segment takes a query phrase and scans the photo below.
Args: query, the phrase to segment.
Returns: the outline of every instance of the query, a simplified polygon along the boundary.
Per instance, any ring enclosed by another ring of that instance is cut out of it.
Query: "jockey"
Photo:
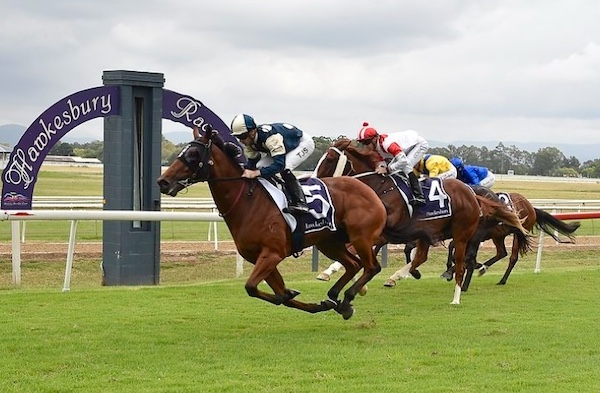
[[[421,160],[415,165],[414,170],[417,176],[436,177],[442,179],[451,178],[455,179],[457,176],[457,170],[447,158],[441,155],[425,154]]]
[[[283,180],[291,200],[287,210],[292,213],[303,213],[308,212],[306,200],[300,184],[291,171],[297,167],[309,157],[314,150],[314,142],[311,136],[294,126],[286,123],[261,124],[257,125],[252,116],[241,114],[234,117],[231,124],[232,135],[236,137],[244,146],[244,152],[248,160],[242,176],[250,179],[258,177],[269,178],[279,173]]]
[[[495,176],[489,169],[479,166],[465,165],[461,159],[457,157],[453,157],[450,161],[457,168],[457,179],[458,179],[471,186],[476,185],[491,188],[495,182]]]
[[[428,149],[428,142],[413,130],[409,130],[388,134],[380,134],[365,122],[359,132],[357,140],[366,145],[374,143],[375,148],[381,157],[381,162],[377,164],[375,171],[380,174],[395,174],[401,171],[408,177],[413,194],[413,199],[410,200],[410,204],[414,206],[423,206],[426,202],[420,184],[416,175],[413,171],[413,167],[418,163]]]

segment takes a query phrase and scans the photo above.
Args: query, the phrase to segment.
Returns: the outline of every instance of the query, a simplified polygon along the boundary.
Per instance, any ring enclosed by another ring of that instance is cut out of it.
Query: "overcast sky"
[[[445,142],[498,140],[523,142],[543,140],[552,143],[600,143],[600,0],[518,0],[514,1],[458,0],[245,0],[117,0],[90,1],[78,0],[0,0],[0,124],[31,125],[44,110],[64,97],[81,90],[102,85],[102,71],[119,69],[165,73],[165,88],[197,98],[229,124],[234,115],[243,112],[254,116],[257,122],[290,122],[314,136],[355,135],[364,120],[385,133],[414,128],[427,139]],[[102,121],[91,121],[69,133],[102,135]],[[162,132],[185,131],[180,125],[164,120]]]

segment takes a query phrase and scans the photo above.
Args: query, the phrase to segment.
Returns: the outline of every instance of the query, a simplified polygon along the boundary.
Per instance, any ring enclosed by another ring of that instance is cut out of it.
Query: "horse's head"
[[[333,146],[328,149],[317,165],[315,171],[316,177],[328,177],[346,175],[353,175],[361,173],[373,171],[376,163],[379,159],[378,153],[368,147],[347,138],[341,138],[334,142]]]
[[[193,135],[195,139],[182,149],[177,158],[157,180],[161,193],[173,196],[176,196],[179,191],[195,183],[206,181],[216,177],[213,172],[215,165],[215,157],[212,155],[225,156],[224,160],[230,161],[229,167],[232,172],[228,176],[240,176],[243,164],[240,159],[242,154],[239,146],[231,142],[224,142],[220,135],[207,124],[203,127],[204,135],[200,134],[198,127],[194,127]],[[212,146],[217,148],[213,152]]]
[[[194,140],[184,147],[176,158],[167,169],[157,180],[161,193],[173,196],[176,196],[179,191],[195,183],[207,180],[210,172],[210,167],[212,164],[210,146],[211,148],[212,141],[210,137],[211,131],[201,135],[197,127],[194,127]]]

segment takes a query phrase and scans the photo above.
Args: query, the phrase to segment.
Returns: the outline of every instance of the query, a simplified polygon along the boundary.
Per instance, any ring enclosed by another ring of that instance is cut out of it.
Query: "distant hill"
[[[18,142],[25,131],[26,127],[20,125],[12,124],[6,125],[0,125],[0,143],[4,144],[8,144],[10,147],[14,147]]]
[[[557,148],[567,157],[575,156],[582,163],[586,161],[600,158],[600,144],[552,144],[541,142],[530,142],[526,143],[520,142],[502,141],[503,145],[507,147],[514,145],[519,149],[533,153],[537,152],[541,148],[552,146]],[[16,145],[26,129],[26,127],[21,125],[9,124],[7,125],[0,125],[0,143],[7,144],[12,148]],[[465,145],[467,146],[486,147],[492,151],[501,141],[487,141],[488,142],[459,140],[450,142],[442,142],[429,140],[430,147],[446,147],[449,145],[460,146]],[[192,139],[191,133],[187,132],[168,132],[163,134],[165,138],[175,144],[187,143]],[[97,139],[90,138],[70,137],[68,133],[62,140],[62,142],[71,143],[87,143],[92,142]]]

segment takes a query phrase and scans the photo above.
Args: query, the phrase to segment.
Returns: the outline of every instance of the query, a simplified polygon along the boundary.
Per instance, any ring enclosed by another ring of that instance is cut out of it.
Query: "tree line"
[[[506,174],[510,169],[517,175],[530,175],[547,176],[600,178],[600,159],[589,160],[582,163],[574,156],[566,157],[558,148],[552,147],[539,148],[535,153],[522,150],[513,145],[507,146],[500,142],[494,149],[482,147],[464,145],[460,146],[449,145],[445,147],[430,148],[428,153],[441,155],[449,158],[454,157],[461,157],[466,164],[486,167],[496,174]],[[87,143],[57,143],[48,154],[68,156],[78,156],[86,158],[97,158],[103,162],[103,141],[94,141]],[[313,171],[320,158],[337,138],[323,137],[313,137],[315,144],[315,152],[296,169],[300,171]],[[163,138],[161,159],[163,165],[169,165],[177,156],[181,150],[188,143],[175,144]]]

